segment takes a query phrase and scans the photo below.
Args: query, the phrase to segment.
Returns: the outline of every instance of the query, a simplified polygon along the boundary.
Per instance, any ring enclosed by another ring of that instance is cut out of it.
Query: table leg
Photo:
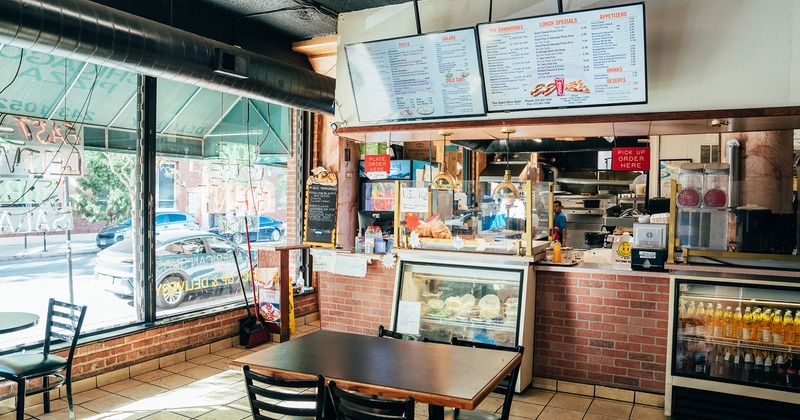
[[[442,406],[435,405],[429,404],[429,419],[432,420],[440,420],[444,419],[444,407]]]

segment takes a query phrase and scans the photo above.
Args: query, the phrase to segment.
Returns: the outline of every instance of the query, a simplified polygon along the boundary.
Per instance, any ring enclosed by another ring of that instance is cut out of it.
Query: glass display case
[[[534,255],[536,246],[534,240],[540,240],[545,248],[550,225],[549,217],[551,184],[527,182],[521,184],[515,197],[494,198],[489,191],[483,191],[480,187],[486,183],[481,183],[476,187],[473,182],[466,181],[459,184],[457,189],[428,189],[427,196],[421,201],[417,192],[412,193],[417,200],[415,211],[405,211],[403,185],[400,189],[400,213],[398,234],[407,239],[401,243],[407,248],[437,250],[450,250],[517,255]],[[475,190],[481,190],[484,194],[475,194]],[[409,190],[405,196],[413,195]]]
[[[667,383],[667,397],[673,396],[672,409],[680,411],[683,402],[673,388],[693,389],[724,393],[730,395],[759,397],[778,404],[789,403],[800,404],[800,301],[800,282],[766,279],[731,279],[673,276],[671,281],[672,293]]]
[[[530,262],[518,257],[492,257],[491,262],[488,258],[472,257],[467,261],[461,253],[430,251],[424,252],[400,251],[392,321],[392,328],[401,332],[422,336],[434,342],[449,343],[452,337],[509,347],[525,345],[524,355],[533,355],[533,296],[535,288]],[[526,378],[520,380],[524,387],[530,382],[532,359],[524,360],[520,376],[525,372]]]

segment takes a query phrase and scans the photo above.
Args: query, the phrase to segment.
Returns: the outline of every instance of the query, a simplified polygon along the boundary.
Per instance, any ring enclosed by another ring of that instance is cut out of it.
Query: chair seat
[[[14,377],[23,378],[47,375],[65,369],[67,365],[67,360],[62,357],[53,354],[31,353],[24,353],[20,354],[14,354],[0,357],[0,376],[8,378]]]

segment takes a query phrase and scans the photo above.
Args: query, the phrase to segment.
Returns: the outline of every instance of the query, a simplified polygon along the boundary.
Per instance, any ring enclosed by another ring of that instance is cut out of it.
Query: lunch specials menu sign
[[[634,4],[626,6],[583,11],[478,25],[478,29],[485,83],[488,111],[509,111],[514,110],[643,103],[647,103],[645,44],[644,4]]]
[[[469,28],[438,33],[356,44],[346,45],[345,49],[356,105],[360,121],[390,121],[429,118],[454,117],[486,114],[476,37],[474,28]]]

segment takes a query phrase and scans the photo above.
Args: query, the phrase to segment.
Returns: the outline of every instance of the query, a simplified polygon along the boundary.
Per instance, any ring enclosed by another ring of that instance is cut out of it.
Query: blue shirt
[[[553,226],[558,229],[559,235],[559,241],[563,244],[563,233],[566,228],[567,224],[566,217],[563,212],[559,212],[554,215]]]

